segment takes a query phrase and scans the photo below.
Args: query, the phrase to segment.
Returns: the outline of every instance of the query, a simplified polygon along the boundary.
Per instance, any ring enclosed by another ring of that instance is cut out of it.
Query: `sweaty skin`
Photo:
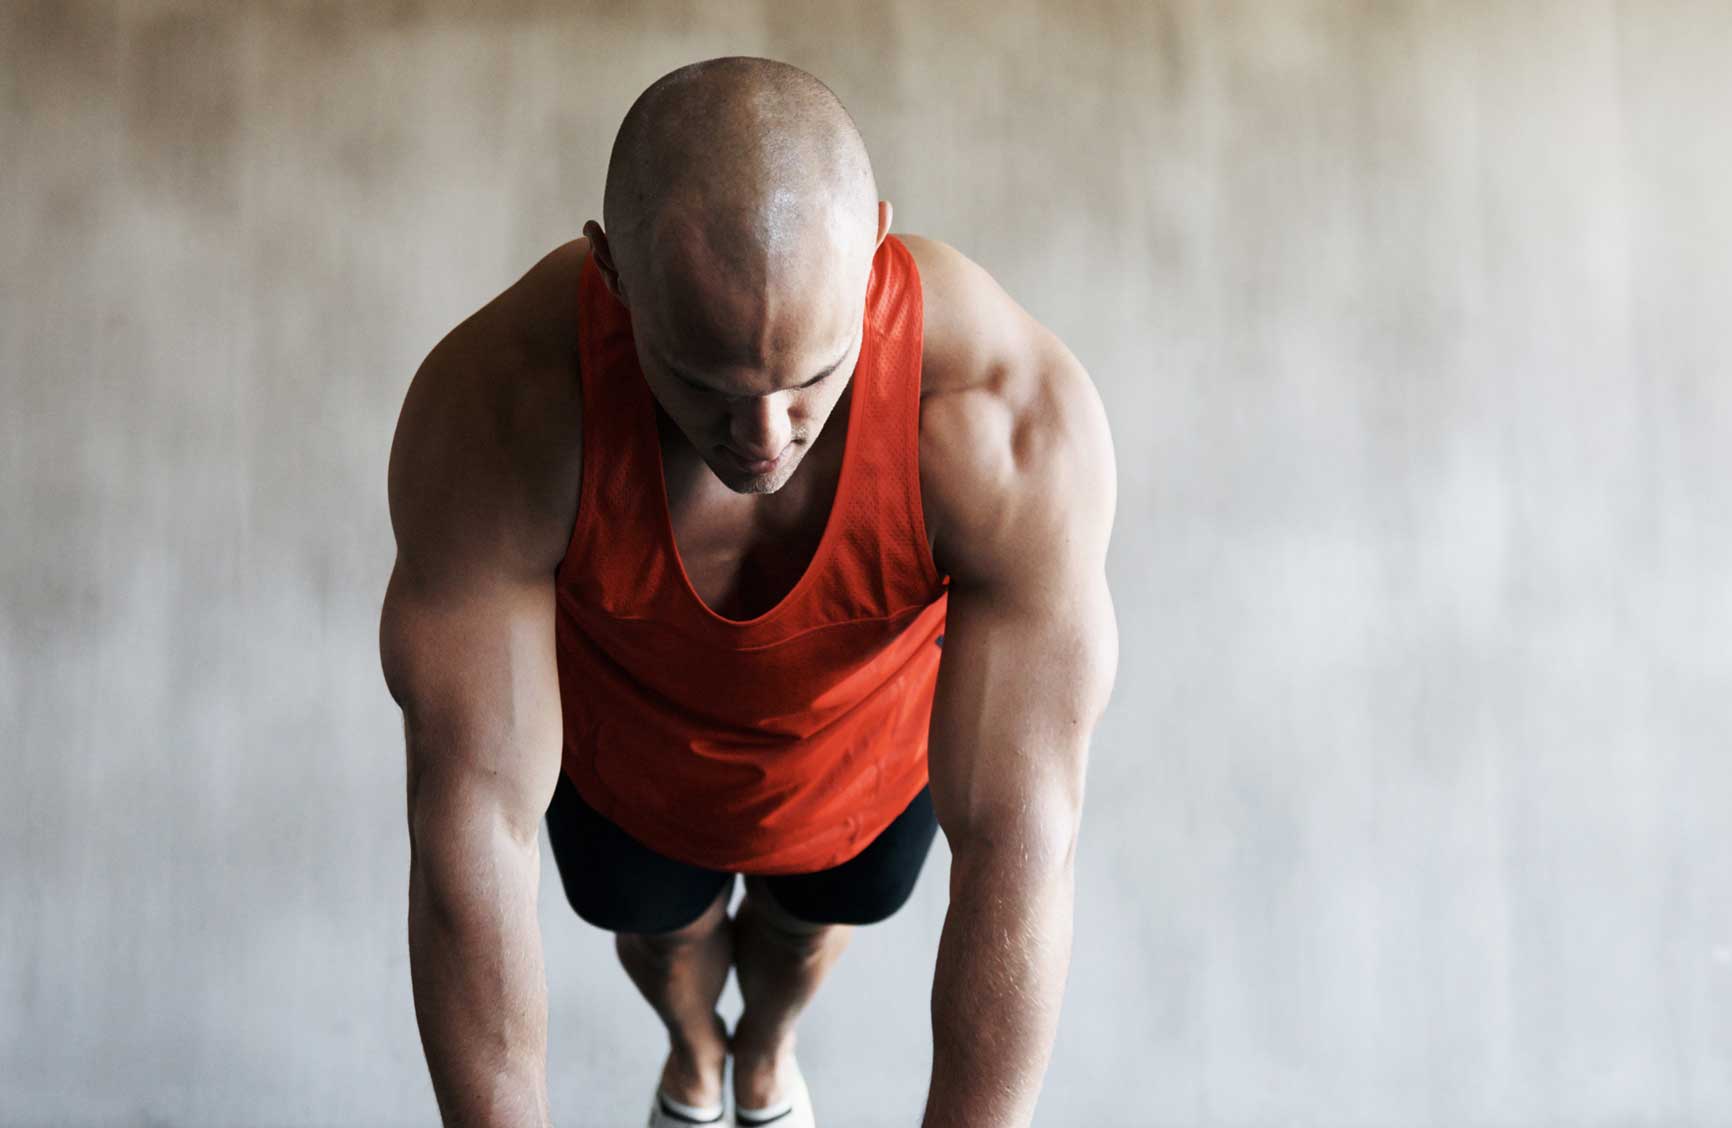
[[[931,997],[933,1068],[923,1123],[935,1127],[1030,1124],[1056,1030],[1071,947],[1074,859],[1090,737],[1115,682],[1119,640],[1104,565],[1117,499],[1112,441],[1101,399],[1075,356],[967,256],[939,241],[901,233],[921,272],[925,316],[919,454],[925,520],[938,566],[951,576],[949,609],[930,732],[931,797],[954,860]],[[405,718],[411,863],[409,933],[415,1008],[438,1102],[448,1123],[547,1124],[545,977],[537,918],[540,826],[560,770],[562,727],[554,648],[553,575],[572,533],[582,455],[576,330],[577,278],[592,241],[582,237],[558,248],[437,344],[411,382],[391,453],[389,491],[399,553],[381,615],[381,655],[387,683]],[[809,562],[835,491],[847,405],[846,387],[828,389],[803,417],[809,450],[768,492],[723,483],[680,428],[664,418],[662,437],[675,537],[696,591],[719,613],[744,619],[777,602]],[[833,380],[850,376],[859,343],[831,325],[793,352],[788,376],[830,348],[850,350]]]

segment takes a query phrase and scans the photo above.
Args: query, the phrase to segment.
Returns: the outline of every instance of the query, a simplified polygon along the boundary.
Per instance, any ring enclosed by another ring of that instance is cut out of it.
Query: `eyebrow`
[[[810,387],[830,375],[839,367],[853,347],[853,342],[851,341],[838,358],[809,380],[790,389],[777,389],[780,390],[800,390]],[[692,378],[682,366],[671,362],[665,362],[674,375],[684,382],[701,390],[717,394],[726,394],[717,389]]]

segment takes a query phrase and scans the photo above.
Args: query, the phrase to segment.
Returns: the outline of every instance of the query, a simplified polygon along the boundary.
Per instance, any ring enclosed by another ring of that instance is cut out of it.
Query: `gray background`
[[[0,3],[0,8],[0,1119],[9,1124],[427,1124],[435,1114],[409,996],[401,729],[377,669],[376,613],[393,554],[384,496],[386,451],[407,379],[440,335],[598,214],[607,152],[621,114],[646,83],[679,64],[722,53],[766,54],[808,67],[837,89],[863,126],[899,230],[944,238],[979,260],[1083,359],[1111,410],[1121,482],[1111,565],[1123,647],[1116,694],[1093,747],[1070,982],[1040,1125],[1703,1125],[1732,1123],[1732,892],[1724,830],[1732,782],[1732,178],[1732,7],[1725,3],[914,3]],[[915,1125],[931,1060],[927,1003],[950,857],[940,838],[911,905],[858,936],[801,1025],[801,1058],[827,1125]],[[662,1061],[666,1037],[598,932],[570,913],[543,845],[552,1107],[561,1125],[636,1123]]]

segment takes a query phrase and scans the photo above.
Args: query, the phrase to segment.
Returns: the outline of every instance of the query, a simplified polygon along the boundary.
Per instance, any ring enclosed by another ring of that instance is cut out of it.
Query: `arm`
[[[975,389],[933,404],[935,489],[949,537],[940,561],[951,576],[945,643],[930,731],[929,756],[933,806],[953,853],[949,906],[940,941],[932,998],[934,1058],[924,1124],[949,1128],[1030,1124],[1055,1035],[1070,956],[1073,910],[1073,868],[1090,734],[1110,695],[1117,664],[1117,628],[1104,573],[1116,497],[1111,439],[1099,397],[1075,358],[974,266],[957,256],[930,272],[941,287],[948,272],[977,332],[956,337],[992,351],[970,362],[988,375]]]
[[[408,935],[414,1005],[435,1095],[444,1124],[547,1126],[545,978],[538,923],[539,829],[560,769],[562,723],[554,646],[553,572],[563,551],[575,490],[575,443],[567,442],[561,404],[536,399],[533,388],[558,388],[556,379],[540,380],[460,330],[435,350],[410,387],[392,450],[389,493],[399,552],[380,618],[381,659],[387,684],[404,715],[410,857]]]
[[[558,687],[552,668],[552,594],[527,584],[476,594],[462,604],[442,603],[397,572],[393,577],[382,620],[388,677],[405,717],[410,855],[408,936],[414,1004],[429,1070],[443,1120],[446,1124],[516,1126],[549,1124],[545,1076],[547,998],[537,915],[539,864],[538,821],[551,798],[559,766]]]

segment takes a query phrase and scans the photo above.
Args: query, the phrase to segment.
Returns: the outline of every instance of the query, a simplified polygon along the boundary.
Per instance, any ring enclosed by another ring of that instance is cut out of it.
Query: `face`
[[[843,227],[800,242],[800,250],[770,269],[743,269],[723,265],[738,258],[719,254],[697,227],[682,229],[675,222],[659,233],[637,278],[626,278],[622,297],[630,311],[640,368],[657,400],[717,478],[735,493],[777,492],[797,470],[848,387],[862,346],[865,291],[875,246]],[[600,231],[589,232],[594,246]]]
[[[770,493],[779,490],[798,468],[849,385],[862,341],[858,317],[851,335],[811,333],[775,360],[740,363],[712,363],[658,350],[639,338],[640,364],[654,395],[719,480],[737,493]]]
[[[583,226],[608,285],[630,311],[638,363],[654,396],[718,479],[737,494],[771,494],[782,488],[810,451],[852,379],[863,341],[863,318],[872,259],[890,227],[890,203],[879,201],[876,236],[856,218],[824,212],[806,227],[794,250],[771,263],[726,241],[731,233],[686,220],[676,211],[657,224],[643,262],[622,280],[602,228],[592,222]]]

